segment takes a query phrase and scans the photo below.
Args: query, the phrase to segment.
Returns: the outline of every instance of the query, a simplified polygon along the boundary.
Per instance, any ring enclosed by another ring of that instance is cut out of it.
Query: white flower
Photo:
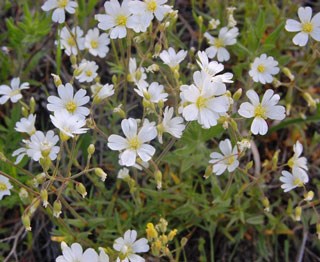
[[[220,75],[216,75],[219,73],[224,70],[224,68],[223,64],[213,61],[209,62],[208,56],[207,55],[205,51],[199,51],[198,54],[199,60],[197,60],[197,62],[203,72],[204,71],[211,79],[211,81],[216,82],[218,81],[226,83],[233,83],[232,76],[233,78],[233,73],[225,73]]]
[[[115,91],[114,88],[115,87],[111,84],[108,84],[102,85],[98,83],[95,83],[97,84],[91,86],[91,90],[93,94],[92,96],[94,97],[94,102],[98,102],[97,103],[113,95]]]
[[[80,83],[87,82],[92,82],[97,76],[98,65],[93,61],[88,61],[84,59],[83,59],[80,64],[77,70],[77,71],[81,72],[75,77]]]
[[[63,134],[68,137],[74,137],[74,135],[82,134],[87,132],[88,128],[83,128],[86,124],[85,118],[81,118],[77,115],[71,115],[68,111],[64,110],[59,110],[61,111],[56,111],[54,112],[54,116],[50,115],[51,120],[54,126],[58,128],[62,133]]]
[[[280,95],[274,94],[274,90],[268,89],[265,93],[262,99],[261,104],[258,94],[254,90],[250,90],[245,93],[251,102],[252,103],[246,102],[241,104],[238,113],[242,116],[246,118],[254,118],[251,127],[251,132],[256,135],[258,134],[265,135],[268,130],[268,126],[266,120],[268,118],[275,120],[283,120],[285,117],[285,108],[279,105],[275,105],[280,101]]]
[[[127,34],[127,30],[126,28],[130,26],[132,13],[129,9],[128,0],[124,0],[121,5],[117,0],[109,0],[111,1],[106,1],[104,5],[106,14],[99,14],[95,15],[95,19],[99,21],[98,27],[103,30],[110,30],[110,38],[113,39],[120,38],[124,38]]]
[[[73,14],[75,13],[75,9],[79,6],[78,5],[76,1],[66,0],[48,0],[41,6],[42,10],[47,11],[51,11],[49,10],[56,9],[53,11],[52,18],[52,19],[54,22],[63,23],[65,22],[65,11],[71,14]]]
[[[230,59],[230,55],[226,48],[225,47],[230,45],[234,45],[236,42],[236,37],[238,36],[239,32],[238,28],[236,27],[229,29],[226,27],[224,27],[220,29],[218,37],[215,37],[211,36],[207,31],[204,35],[205,37],[208,41],[211,46],[210,47],[206,49],[206,54],[207,52],[209,58],[214,58],[217,54],[217,60],[220,62],[227,61]]]
[[[307,159],[304,157],[300,157],[303,151],[303,147],[301,143],[298,140],[295,145],[293,147],[294,155],[290,158],[288,162],[288,165],[292,170],[294,174],[296,171],[302,173],[306,173],[306,171],[308,171],[307,163]]]
[[[180,50],[177,54],[175,51],[171,46],[168,50],[163,50],[159,55],[162,61],[172,69],[177,69],[180,63],[184,60],[187,55],[187,51],[183,50]]]
[[[182,114],[186,121],[192,121],[197,120],[199,124],[201,124],[203,128],[209,128],[213,126],[217,125],[217,120],[220,116],[225,114],[228,110],[230,103],[229,99],[223,95],[226,93],[226,89],[225,85],[221,82],[217,82],[215,83],[210,80],[204,72],[196,71],[193,76],[194,84],[190,85],[182,85],[180,88],[181,92],[180,97],[182,101]]]
[[[260,57],[256,57],[252,65],[251,64],[251,69],[248,74],[252,77],[255,82],[259,82],[263,84],[270,83],[273,81],[273,75],[279,73],[279,68],[277,67],[278,63],[272,56],[267,57],[267,55],[263,53]]]
[[[208,162],[213,164],[213,171],[216,175],[220,175],[225,172],[226,168],[230,172],[232,172],[239,166],[238,155],[237,147],[235,145],[233,148],[229,139],[225,139],[219,143],[219,149],[221,150],[222,154],[215,152],[214,152],[210,154],[211,160]]]
[[[283,182],[283,185],[281,185],[281,188],[283,188],[285,193],[297,187],[301,187],[309,181],[309,178],[306,172],[301,172],[299,171],[301,170],[297,169],[291,173],[287,171],[282,171],[282,176],[280,177],[280,181]]]
[[[99,247],[99,251],[100,251],[99,255],[98,262],[109,262],[109,257],[105,252],[103,248]]]
[[[35,125],[36,115],[31,114],[27,117],[29,118],[21,118],[19,122],[16,123],[15,130],[18,132],[25,133],[29,133],[27,134],[32,135],[36,132]]]
[[[137,33],[142,32],[146,32],[147,28],[149,27],[151,23],[153,18],[153,14],[149,13],[147,13],[144,7],[145,7],[145,3],[140,1],[130,1],[129,4],[129,9],[132,14],[133,14],[130,18],[130,22],[127,27],[132,29]]]
[[[47,158],[48,156],[51,160],[55,160],[60,150],[60,146],[55,146],[59,140],[58,136],[54,134],[55,133],[51,130],[45,134],[41,131],[37,131],[32,135],[30,139],[30,143],[28,143],[28,147],[26,152],[28,156],[34,160],[34,161],[38,161],[42,158]]]
[[[315,41],[320,41],[320,13],[317,13],[312,19],[312,9],[309,7],[300,7],[298,10],[298,15],[301,22],[291,19],[287,19],[285,29],[290,32],[300,32],[293,38],[293,42],[295,45],[304,46],[307,44],[309,38],[309,34]]]
[[[21,90],[25,89],[29,89],[29,83],[25,82],[20,85],[20,79],[18,76],[17,78],[13,78],[11,81],[11,85],[10,86],[6,85],[0,85],[0,95],[2,95],[0,98],[0,104],[4,104],[5,103],[10,99],[12,103],[16,103],[18,101],[22,98],[21,91]]]
[[[130,177],[129,173],[129,169],[125,168],[121,168],[123,169],[120,169],[118,173],[117,178],[120,179],[124,180]]]
[[[137,14],[142,14],[146,17],[151,21],[155,15],[158,21],[162,21],[165,15],[171,11],[171,8],[167,5],[163,5],[168,1],[166,0],[146,0],[142,2],[138,1],[132,1],[130,4],[130,10],[134,15]]]
[[[160,143],[164,142],[163,141],[162,139],[162,135],[165,131],[166,132],[177,138],[181,138],[183,132],[185,128],[184,122],[182,117],[173,117],[174,109],[175,108],[172,108],[166,107],[163,114],[163,120],[161,124],[157,127],[158,131],[158,138]]]
[[[153,103],[158,103],[161,101],[165,102],[166,101],[167,101],[168,94],[164,92],[164,86],[156,82],[152,82],[148,87],[138,86],[139,87],[134,89],[137,94],[147,100]]]
[[[110,40],[107,34],[105,33],[99,34],[99,32],[98,28],[93,28],[95,29],[90,29],[87,33],[85,37],[85,47],[90,51],[88,52],[94,56],[98,56],[102,58],[104,58],[109,51],[109,49],[108,45],[110,44]]]
[[[94,249],[90,248],[86,249],[84,253],[83,250],[82,246],[78,243],[73,243],[70,247],[64,242],[61,243],[62,254],[64,254],[56,258],[56,262],[98,262],[99,260],[98,261],[99,258],[97,253]]]
[[[83,106],[84,105],[88,103],[90,99],[89,96],[86,96],[86,90],[82,89],[78,90],[74,95],[74,90],[72,85],[68,83],[65,86],[61,84],[58,88],[58,91],[59,97],[55,96],[49,96],[48,99],[49,104],[47,105],[47,109],[50,111],[54,112],[63,110],[67,110],[70,114],[79,116],[80,117],[85,118],[88,114],[89,116],[90,111],[89,109]]]
[[[132,82],[141,87],[147,87],[148,85],[147,81],[146,83],[147,76],[143,67],[137,67],[136,59],[134,58],[130,58],[129,63],[129,70],[128,81]]]
[[[73,55],[77,55],[79,51],[84,50],[84,41],[83,32],[80,28],[79,26],[76,27],[71,29],[71,35],[67,27],[63,27],[60,32],[60,39],[61,49],[65,49],[65,52],[68,56]]]
[[[7,195],[11,195],[10,189],[14,188],[13,187],[9,181],[10,180],[6,177],[2,175],[0,175],[0,200],[2,200],[3,196]]]
[[[13,152],[12,156],[15,157],[17,156],[17,158],[15,162],[15,164],[16,164],[20,163],[24,156],[28,154],[27,153],[28,146],[30,142],[30,140],[22,140],[22,141],[25,145],[25,147],[22,147],[18,149]]]
[[[136,241],[137,237],[137,232],[134,230],[127,230],[125,233],[123,238],[121,237],[116,239],[113,245],[113,248],[121,253],[121,260],[118,256],[117,261],[118,262],[130,262],[128,261],[135,262],[144,262],[145,260],[140,256],[134,253],[140,253],[149,251],[149,247],[147,238],[142,238]]]
[[[113,150],[123,151],[120,157],[121,163],[126,166],[131,166],[135,165],[137,155],[144,161],[149,161],[155,153],[155,148],[145,143],[154,139],[157,135],[157,131],[154,125],[149,123],[144,122],[142,127],[138,133],[137,120],[132,118],[128,119],[123,119],[121,123],[122,130],[126,137],[126,139],[118,135],[111,135],[108,139],[108,147]]]

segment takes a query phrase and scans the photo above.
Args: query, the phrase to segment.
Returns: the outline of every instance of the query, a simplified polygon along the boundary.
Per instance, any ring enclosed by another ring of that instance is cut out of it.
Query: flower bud
[[[35,111],[36,106],[36,102],[33,96],[32,98],[31,96],[29,104],[30,110],[30,114],[33,114]]]
[[[270,211],[270,203],[267,197],[264,197],[262,201],[264,208],[265,211],[268,212]]]
[[[95,151],[95,148],[94,144],[90,144],[87,149],[87,151],[89,155],[93,155]]]
[[[187,243],[188,242],[188,238],[184,237],[183,237],[180,242],[181,247],[183,248]]]
[[[158,224],[156,226],[157,230],[163,232],[161,233],[165,233],[167,230],[168,223],[164,218],[160,218],[160,220]]]
[[[173,239],[176,235],[178,231],[176,230],[178,229],[173,229],[175,230],[171,230],[168,235],[168,240],[170,241],[174,240]]]
[[[276,150],[276,151],[273,156],[272,159],[272,170],[276,170],[277,168],[278,161],[279,157],[280,150]]]
[[[232,97],[234,101],[238,101],[241,97],[243,92],[242,88],[239,88],[233,95]]]
[[[61,82],[60,76],[53,74],[50,75],[53,77],[54,83],[57,88],[61,85],[62,85],[62,80]]]
[[[70,60],[72,65],[75,66],[77,63],[77,57],[75,55],[71,55]]]
[[[155,178],[157,185],[157,189],[161,189],[162,187],[162,172],[160,170],[156,170],[154,176],[155,174]]]
[[[59,218],[61,213],[62,213],[62,205],[60,201],[61,200],[56,200],[53,204],[53,216],[57,218]]]
[[[205,173],[203,177],[206,179],[208,179],[211,175],[213,171],[212,165],[210,165],[206,167]]]
[[[160,43],[156,43],[154,51],[154,55],[153,56],[154,58],[158,57],[162,49],[162,45]]]
[[[245,169],[247,171],[253,167],[253,161],[251,161],[247,163]]]
[[[85,186],[81,183],[76,183],[76,189],[79,194],[82,195],[82,196],[84,199],[87,194],[87,192]]]
[[[285,75],[289,78],[291,82],[294,81],[295,77],[294,76],[291,72],[289,68],[285,67],[282,69],[282,70]]]
[[[147,226],[146,230],[147,238],[150,242],[152,239],[156,239],[158,237],[158,233],[155,228],[153,224],[152,223],[148,223]]]
[[[107,177],[107,173],[104,172],[103,169],[99,168],[95,168],[94,170],[96,175],[104,182],[105,181]]]
[[[298,205],[295,209],[295,213],[294,218],[296,221],[301,221],[302,208],[299,206]]]
[[[22,221],[22,222],[24,226],[27,231],[31,231],[32,228],[31,227],[30,215],[28,212],[27,214],[23,214],[22,219],[21,217]]]
[[[117,81],[117,76],[114,74],[112,77],[112,82],[115,86],[117,84],[118,80]]]
[[[121,109],[122,105],[121,103],[120,105],[114,108],[113,111],[113,112],[117,114],[122,118],[126,118],[126,114],[122,108]]]
[[[46,208],[48,204],[48,191],[46,189],[42,189],[40,193],[41,199],[43,203],[43,206]]]
[[[304,91],[302,95],[305,100],[308,104],[308,108],[309,106],[312,111],[316,109],[317,105],[316,101],[315,101],[309,93],[305,92]]]
[[[26,189],[22,187],[21,189],[20,187],[19,196],[20,198],[23,203],[26,204],[29,202],[29,195]]]
[[[50,158],[48,157],[43,157],[45,158],[40,158],[39,162],[41,166],[45,172],[48,171],[52,162]]]
[[[23,106],[22,105],[21,111],[23,116],[26,117],[30,114],[29,113],[27,109]]]
[[[34,198],[32,201],[32,202],[29,208],[29,213],[32,214],[35,212],[40,204],[40,199],[38,198]]]
[[[312,191],[308,191],[308,192],[304,194],[304,200],[307,201],[311,201],[314,197],[314,192]]]

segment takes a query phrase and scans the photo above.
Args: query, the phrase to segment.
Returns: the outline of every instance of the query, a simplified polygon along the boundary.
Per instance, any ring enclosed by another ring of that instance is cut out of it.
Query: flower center
[[[214,45],[216,48],[220,48],[224,46],[224,43],[222,39],[216,38],[214,44]]]
[[[87,70],[85,73],[87,77],[91,77],[93,74],[94,73],[90,70]]]
[[[12,97],[16,95],[20,94],[20,89],[14,89],[16,90],[12,90],[10,93],[10,97]]]
[[[295,162],[293,157],[291,158],[290,158],[288,162],[288,166],[291,168],[293,168],[294,164],[294,162]]]
[[[303,24],[302,27],[302,31],[306,33],[311,33],[313,31],[313,27],[312,23],[308,22],[307,22]]]
[[[303,186],[303,182],[298,178],[294,179],[293,183],[295,186],[302,187]]]
[[[259,64],[257,67],[257,71],[261,73],[265,72],[265,66],[263,64]]]
[[[128,141],[129,143],[129,148],[135,150],[139,149],[141,145],[141,143],[137,136],[136,136],[132,138]]]
[[[94,40],[92,40],[91,43],[91,47],[94,49],[98,48],[98,41]]]
[[[200,109],[206,107],[207,101],[207,99],[201,96],[200,95],[196,101],[196,105],[198,109]]]
[[[73,101],[69,101],[71,102],[68,102],[65,106],[68,112],[73,113],[76,111],[77,107],[76,103]]]
[[[129,245],[125,245],[121,248],[120,253],[121,251],[120,258],[120,259],[124,259],[123,260],[127,258],[129,256],[127,255],[133,254],[133,251],[131,246]]]
[[[57,3],[59,8],[65,8],[68,4],[69,0],[58,0]]]
[[[73,37],[71,36],[70,36],[67,41],[68,45],[71,46],[75,46],[76,44],[76,43]]]
[[[124,15],[120,15],[118,16],[117,16],[116,20],[116,24],[119,26],[125,26],[127,22],[127,17]]]
[[[264,119],[266,118],[266,109],[260,104],[255,108],[254,113],[255,117],[260,117]]]
[[[1,182],[0,183],[0,191],[4,191],[8,189],[7,185],[5,183]]]
[[[225,160],[225,164],[228,165],[232,165],[233,164],[235,160],[235,156],[232,155],[228,156]]]
[[[157,8],[157,4],[155,0],[152,0],[148,2],[147,5],[147,10],[151,12],[155,12],[155,11]]]
[[[51,143],[50,143],[46,141],[45,141],[41,143],[41,153],[43,157],[45,157],[49,156],[51,149]]]

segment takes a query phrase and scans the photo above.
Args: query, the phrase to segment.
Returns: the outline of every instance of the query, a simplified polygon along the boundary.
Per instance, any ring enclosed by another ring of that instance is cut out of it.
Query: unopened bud
[[[176,235],[178,231],[176,230],[178,229],[173,229],[175,230],[171,230],[168,235],[168,240],[170,241],[174,240],[173,239]]]
[[[121,109],[122,105],[121,103],[120,105],[113,109],[113,112],[117,114],[122,118],[126,118],[126,114],[122,108]]]
[[[241,97],[243,92],[242,88],[239,88],[233,95],[232,97],[234,101],[238,101]]]
[[[157,184],[157,189],[161,189],[162,187],[162,172],[159,170],[157,170],[154,175],[155,175],[155,179]]]
[[[154,51],[155,49],[153,57],[158,57],[162,49],[162,45],[160,43],[156,43],[155,47]]]
[[[153,224],[152,223],[148,223],[147,226],[146,230],[147,238],[150,242],[153,238],[154,239],[158,237],[158,233],[155,228]]]
[[[299,206],[298,205],[295,209],[295,213],[294,218],[296,221],[301,221],[302,208]]]
[[[213,171],[212,165],[208,165],[210,166],[207,166],[205,171],[204,178],[207,179],[210,177]]]
[[[282,84],[282,82],[278,80],[278,79],[274,77],[272,83],[275,88],[277,88],[281,86]]]
[[[282,70],[285,75],[291,80],[289,81],[294,81],[295,77],[291,72],[289,68],[285,67],[282,69]]]
[[[46,208],[48,204],[48,191],[46,189],[42,189],[40,193],[41,199],[43,203],[43,206]]]
[[[99,168],[95,168],[95,170],[94,170],[96,175],[104,182],[105,181],[107,177],[107,173],[104,172],[103,169]]]
[[[19,196],[21,200],[24,204],[28,203],[29,199],[29,195],[26,189],[24,188],[20,188],[19,195]]]
[[[57,88],[61,85],[62,85],[62,82],[60,76],[53,74],[50,75],[53,77],[54,83]]]
[[[62,213],[62,205],[60,201],[61,200],[56,200],[53,205],[53,213],[54,217],[59,218],[61,213]]]
[[[304,91],[302,95],[305,100],[308,104],[308,108],[309,106],[311,110],[315,110],[317,105],[316,101],[315,101],[309,93],[305,92]]]
[[[40,204],[40,199],[38,198],[34,198],[29,208],[29,213],[32,214],[35,212]]]
[[[187,244],[188,240],[186,237],[183,237],[180,242],[180,244],[182,248]]]
[[[309,191],[305,194],[304,195],[304,200],[307,201],[311,201],[314,197],[314,192],[313,191]]]
[[[31,225],[30,214],[28,213],[26,214],[24,214],[21,219],[22,219],[22,222],[24,226],[27,231],[31,231],[32,227],[31,229]]]
[[[29,111],[23,106],[22,105],[21,111],[23,116],[26,117],[29,115]]]
[[[85,186],[81,183],[76,183],[76,189],[79,194],[82,195],[83,198],[85,198],[87,194],[87,192]]]
[[[90,144],[87,149],[87,151],[89,155],[93,155],[95,151],[95,148],[94,144]]]
[[[158,224],[156,226],[157,230],[163,232],[161,233],[165,233],[167,230],[168,223],[164,218],[160,218],[160,220]]]
[[[264,208],[265,211],[268,212],[270,211],[270,203],[267,197],[264,197],[262,201]]]
[[[75,55],[71,55],[70,60],[72,65],[75,66],[77,63],[77,57]]]
[[[33,114],[35,111],[36,106],[36,102],[34,98],[35,97],[31,97],[29,104],[30,110],[30,114]]]
[[[48,171],[52,162],[50,158],[48,157],[43,157],[45,158],[40,158],[39,162],[41,166],[45,172]]]
[[[272,170],[276,170],[277,168],[278,161],[279,157],[280,150],[276,150],[276,151],[273,156],[272,159]]]
[[[247,163],[245,167],[246,172],[247,171],[253,167],[253,161],[251,161]]]

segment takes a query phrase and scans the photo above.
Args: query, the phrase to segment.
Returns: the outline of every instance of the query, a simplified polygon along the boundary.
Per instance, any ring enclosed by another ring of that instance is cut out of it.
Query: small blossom
[[[18,101],[22,98],[21,91],[21,90],[28,89],[30,88],[29,83],[25,82],[20,85],[20,79],[19,77],[11,79],[11,83],[10,86],[6,85],[0,85],[0,96],[1,94],[0,100],[0,104],[5,104],[10,98],[10,100],[12,103],[16,103]]]
[[[183,123],[183,118],[181,117],[174,117],[173,118],[174,108],[172,108],[166,107],[163,114],[163,120],[161,124],[157,127],[158,129],[158,138],[160,143],[164,142],[163,141],[162,139],[162,135],[165,131],[166,132],[177,138],[181,138],[183,130],[185,129],[185,125]]]
[[[238,155],[237,147],[235,145],[233,148],[229,139],[225,139],[219,143],[219,149],[221,150],[222,154],[220,153],[214,152],[210,154],[211,160],[208,162],[213,164],[213,170],[212,170],[216,175],[220,175],[225,172],[226,168],[230,172],[232,172],[239,166]]]
[[[256,135],[258,134],[262,135],[266,134],[268,130],[268,126],[266,120],[268,118],[275,120],[283,120],[285,117],[285,108],[279,105],[275,105],[280,101],[280,95],[274,94],[274,90],[268,89],[265,93],[263,97],[261,103],[257,93],[253,90],[249,90],[246,94],[249,99],[252,103],[246,102],[241,104],[238,113],[242,116],[246,118],[254,118],[251,127],[251,132]]]
[[[164,64],[168,65],[173,70],[178,68],[180,63],[184,60],[187,55],[187,51],[183,50],[180,50],[180,51],[176,53],[175,50],[171,47],[167,50],[163,50],[159,55]]]
[[[307,159],[305,157],[301,157],[302,151],[303,153],[303,147],[302,145],[298,140],[295,145],[293,147],[294,155],[290,158],[288,162],[288,166],[292,169],[293,172],[298,171],[301,173],[308,171],[307,163]]]
[[[190,85],[182,85],[180,88],[181,92],[180,97],[182,101],[182,109],[179,110],[182,111],[182,114],[186,121],[192,121],[197,120],[200,125],[204,128],[209,128],[213,126],[217,125],[217,121],[219,117],[227,112],[230,105],[229,99],[224,95],[226,92],[226,87],[223,83],[219,82],[213,83],[210,78],[208,78],[206,74],[198,71],[193,74],[194,84]]]
[[[57,111],[53,114],[55,115],[50,115],[51,121],[55,127],[57,127],[62,133],[63,134],[68,137],[74,137],[74,135],[82,134],[87,132],[88,128],[83,127],[87,124],[86,123],[85,119],[79,117],[79,116],[75,115],[71,115],[68,111],[64,110],[60,110],[62,111]]]
[[[83,30],[81,30],[78,26],[71,29],[71,34],[67,27],[63,27],[60,32],[60,39],[61,49],[64,49],[66,54],[69,56],[78,54],[78,51],[84,50],[84,44],[85,40],[83,36]]]
[[[230,59],[230,55],[226,48],[225,47],[230,45],[234,45],[236,42],[236,37],[238,36],[239,32],[238,28],[236,27],[229,29],[226,27],[224,27],[220,29],[218,37],[215,37],[211,36],[207,31],[204,35],[207,40],[211,46],[205,50],[209,58],[213,59],[216,55],[219,62],[227,61]]]
[[[129,63],[129,70],[128,81],[135,83],[136,85],[141,87],[143,88],[148,86],[148,83],[146,82],[147,76],[143,67],[137,67],[137,63],[135,58],[130,58]]]
[[[142,14],[147,17],[150,21],[152,20],[154,16],[156,17],[158,21],[162,21],[165,15],[171,11],[171,8],[167,5],[164,4],[168,1],[166,0],[145,0],[144,2],[136,1],[132,1],[130,4],[130,9],[133,14]]]
[[[78,90],[74,95],[74,89],[72,85],[68,83],[65,86],[61,84],[58,88],[58,91],[59,97],[55,96],[49,96],[48,99],[49,104],[47,105],[47,109],[52,112],[54,112],[64,110],[68,111],[69,113],[73,115],[77,115],[78,117],[85,118],[88,114],[89,116],[90,110],[87,108],[83,106],[88,103],[90,99],[89,96],[86,96],[86,90],[82,89]]]
[[[88,52],[94,56],[98,56],[101,58],[107,57],[106,56],[109,51],[109,49],[108,45],[110,44],[110,40],[107,34],[105,33],[99,34],[99,32],[98,28],[93,28],[95,29],[90,29],[87,33],[85,37],[85,47],[90,51]]]
[[[2,200],[2,198],[6,195],[11,195],[10,189],[14,188],[13,187],[9,181],[10,180],[6,177],[2,175],[0,175],[0,200]]]
[[[61,255],[56,258],[56,262],[89,262],[87,261],[94,262],[98,262],[99,257],[95,250],[91,248],[86,249],[83,253],[83,247],[78,243],[74,243],[69,247],[65,242],[61,242],[61,247],[63,255]]]
[[[220,20],[218,19],[211,19],[209,22],[209,29],[213,30],[217,28],[220,24]]]
[[[95,19],[98,20],[98,27],[103,30],[110,30],[110,39],[124,38],[127,34],[127,29],[130,25],[132,23],[131,12],[129,9],[128,0],[125,0],[120,4],[118,0],[109,0],[111,1],[106,1],[104,5],[106,14],[99,14],[95,15]]]
[[[76,1],[66,0],[48,0],[41,6],[42,10],[47,11],[51,11],[49,10],[55,9],[53,12],[52,16],[52,20],[61,24],[65,22],[65,12],[67,12],[71,14],[74,14],[75,13],[75,9],[79,6],[78,5]]]
[[[251,66],[251,70],[249,71],[249,75],[252,77],[255,82],[259,82],[263,84],[270,83],[274,82],[273,81],[273,75],[278,74],[279,72],[278,62],[271,56],[267,57],[266,53],[261,55],[261,56],[256,58]]]
[[[152,82],[148,87],[138,86],[138,87],[134,89],[137,94],[142,97],[148,101],[149,101],[152,103],[159,103],[160,101],[164,102],[167,101],[168,94],[164,92],[164,86],[156,82]]]
[[[21,118],[19,122],[16,123],[15,130],[18,132],[25,133],[29,133],[27,134],[32,135],[36,132],[35,125],[36,115],[31,114],[26,118]]]
[[[98,76],[97,71],[99,67],[98,66],[95,61],[88,61],[84,59],[85,60],[82,60],[77,70],[77,71],[81,72],[75,77],[80,83],[87,82],[91,82]]]
[[[293,39],[293,43],[296,45],[301,46],[305,46],[309,40],[309,36],[315,40],[320,42],[320,13],[317,13],[312,19],[312,11],[311,7],[300,7],[298,10],[298,15],[301,22],[292,19],[288,19],[286,22],[285,29],[289,32],[299,32]]]
[[[141,128],[138,133],[138,124],[136,119],[131,118],[122,120],[121,124],[122,130],[126,137],[126,139],[118,135],[111,135],[108,139],[108,147],[113,150],[122,151],[120,158],[122,165],[128,166],[132,166],[136,164],[136,159],[138,155],[142,160],[147,162],[151,159],[155,152],[155,148],[145,143],[154,139],[157,135],[157,130],[153,124],[144,122],[143,126]]]
[[[284,183],[281,186],[282,190],[283,188],[285,193],[297,187],[301,187],[309,181],[309,178],[306,172],[300,172],[300,170],[296,170],[291,173],[287,171],[282,171],[282,176],[280,177],[280,181]]]
[[[130,177],[129,173],[129,169],[125,168],[121,168],[123,169],[120,169],[118,173],[117,178],[120,179],[124,180]]]
[[[127,230],[124,235],[124,237],[117,238],[113,244],[113,248],[120,253],[119,257],[117,258],[117,262],[123,261],[136,262],[136,261],[143,262],[146,260],[141,257],[135,253],[141,253],[149,251],[149,247],[147,238],[142,238],[136,241],[137,237],[137,232],[134,230]]]
[[[93,94],[92,96],[94,97],[94,102],[99,102],[113,95],[115,91],[114,88],[115,87],[111,84],[107,84],[103,85],[97,83],[97,84],[91,86],[91,90]]]

